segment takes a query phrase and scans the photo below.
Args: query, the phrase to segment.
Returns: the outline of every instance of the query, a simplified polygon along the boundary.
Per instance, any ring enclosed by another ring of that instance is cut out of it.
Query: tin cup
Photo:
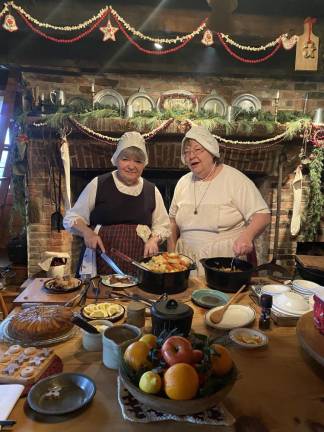
[[[130,302],[127,308],[127,318],[126,320],[128,324],[136,326],[140,328],[144,327],[145,325],[145,309],[146,309],[145,305],[139,302],[133,301],[134,302]]]

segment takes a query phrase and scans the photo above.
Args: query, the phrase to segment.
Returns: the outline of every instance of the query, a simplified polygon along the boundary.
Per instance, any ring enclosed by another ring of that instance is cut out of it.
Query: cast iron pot
[[[190,331],[192,322],[193,314],[193,309],[189,306],[183,303],[177,301],[173,299],[168,299],[164,301],[159,301],[154,303],[151,308],[152,326],[152,333],[158,337],[163,330],[171,331],[171,330],[177,329],[178,333],[184,336],[188,336]]]
[[[205,258],[200,260],[200,261],[204,268],[207,285],[211,288],[225,292],[229,292],[232,293],[238,291],[241,286],[249,283],[253,273],[256,269],[248,262],[236,258],[235,261],[234,267],[242,271],[235,272],[228,272],[219,270],[223,267],[227,268],[231,267],[232,257],[216,257],[214,258]]]
[[[301,277],[307,280],[312,281],[319,284],[320,285],[324,285],[324,271],[323,271],[316,269],[312,269],[302,266],[297,260],[296,262],[296,268]]]
[[[193,261],[189,257],[185,257],[191,261],[191,263],[188,269],[182,271],[171,273],[159,273],[148,270],[143,270],[139,269],[139,274],[140,286],[144,291],[156,294],[161,294],[165,293],[170,294],[174,294],[182,292],[186,290],[188,286],[188,280],[190,271],[195,269],[196,267]],[[151,256],[145,258],[141,258],[136,261],[143,263],[147,262],[153,257]],[[159,254],[154,255],[161,255],[161,253],[157,253]]]

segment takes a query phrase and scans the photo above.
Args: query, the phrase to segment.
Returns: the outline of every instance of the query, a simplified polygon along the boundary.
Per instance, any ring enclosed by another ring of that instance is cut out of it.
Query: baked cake
[[[44,340],[52,339],[60,336],[72,329],[73,325],[71,321],[72,315],[72,310],[63,306],[55,305],[46,306],[44,305],[37,306],[34,306],[21,311],[12,318],[8,326],[8,333],[10,337],[24,342]]]

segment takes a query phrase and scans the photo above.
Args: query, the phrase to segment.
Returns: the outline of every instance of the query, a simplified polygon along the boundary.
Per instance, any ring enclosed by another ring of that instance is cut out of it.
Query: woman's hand
[[[233,251],[235,256],[246,255],[251,252],[252,252],[253,248],[253,239],[246,233],[242,233],[234,242],[233,247]]]
[[[96,250],[98,248],[103,252],[105,252],[105,249],[102,240],[100,236],[90,229],[88,230],[90,231],[85,232],[83,236],[86,247]]]
[[[151,236],[147,242],[145,243],[144,252],[144,257],[155,254],[159,252],[159,242],[160,238],[157,236]]]

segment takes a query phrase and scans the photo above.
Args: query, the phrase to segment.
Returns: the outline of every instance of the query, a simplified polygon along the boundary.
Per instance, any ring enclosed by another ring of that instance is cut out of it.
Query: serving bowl
[[[204,268],[207,285],[211,288],[224,292],[228,292],[232,293],[238,291],[242,285],[249,283],[253,272],[253,266],[246,261],[235,258],[234,267],[239,271],[224,271],[225,268],[230,268],[233,258],[229,257],[217,257],[213,258],[205,258],[200,260],[200,261]]]
[[[258,330],[245,328],[237,328],[229,331],[229,336],[232,341],[239,346],[243,348],[250,349],[259,348],[264,346],[268,344],[268,336],[262,332]]]
[[[237,377],[237,370],[235,366],[226,378],[226,382],[223,387],[214,393],[208,396],[183,401],[173,400],[164,397],[148,394],[143,392],[134,384],[132,382],[122,367],[119,370],[119,374],[124,385],[132,396],[141,403],[150,408],[160,412],[178,415],[186,415],[198,413],[218,405],[223,400],[233,387]]]
[[[287,292],[274,297],[273,304],[277,308],[291,313],[302,314],[307,312],[310,308],[308,302],[300,295],[296,293],[291,292]]]

